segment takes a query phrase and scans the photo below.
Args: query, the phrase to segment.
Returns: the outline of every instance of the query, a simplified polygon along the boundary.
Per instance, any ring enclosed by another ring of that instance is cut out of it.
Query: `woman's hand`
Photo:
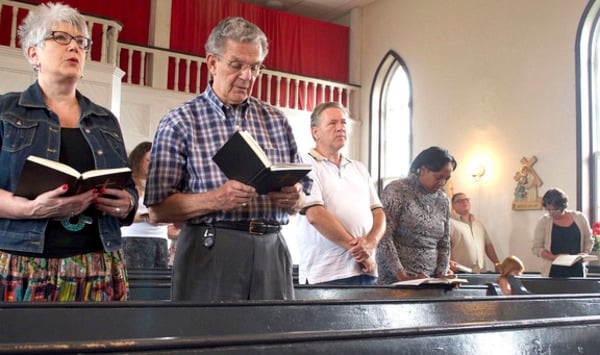
[[[130,193],[122,189],[115,189],[107,188],[100,191],[100,193],[94,201],[94,207],[98,210],[112,216],[122,219],[126,217],[131,211],[136,206]]]
[[[87,209],[98,195],[98,191],[92,190],[74,196],[62,197],[67,192],[68,186],[64,185],[39,195],[31,202],[32,206],[27,210],[30,214],[22,217],[36,219],[62,217],[66,216],[71,217],[79,214]]]
[[[428,278],[429,276],[423,273],[419,273],[415,275],[410,275],[403,271],[401,272],[399,272],[395,275],[399,282],[400,281],[414,280],[417,279]]]

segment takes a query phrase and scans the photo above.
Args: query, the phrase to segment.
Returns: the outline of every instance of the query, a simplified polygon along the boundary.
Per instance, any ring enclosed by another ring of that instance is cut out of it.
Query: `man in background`
[[[452,205],[454,212],[451,216],[450,222],[451,228],[451,254],[450,267],[453,272],[466,272],[477,273],[486,272],[485,261],[486,256],[494,263],[496,272],[500,272],[500,262],[493,245],[483,224],[470,213],[471,205],[470,200],[465,193],[459,192],[452,195]]]
[[[346,122],[349,115],[343,106],[335,102],[326,102],[317,106],[311,116],[311,132],[316,145],[303,160],[312,165],[312,170],[309,174],[313,181],[310,195],[305,197],[299,223],[303,228],[297,235],[301,255],[299,267],[300,283],[314,283],[357,285],[370,285],[375,283],[377,276],[375,252],[385,229],[385,215],[370,176],[363,164],[345,157],[341,152],[346,142]]]

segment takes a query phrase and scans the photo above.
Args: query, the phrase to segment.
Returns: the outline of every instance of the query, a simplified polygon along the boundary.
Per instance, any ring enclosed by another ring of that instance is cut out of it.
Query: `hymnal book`
[[[566,266],[571,266],[580,261],[588,262],[589,261],[595,261],[599,259],[596,255],[584,254],[579,254],[571,255],[567,254],[563,254],[555,258],[551,265]]]
[[[434,284],[441,284],[452,285],[457,284],[468,283],[468,279],[458,278],[421,278],[419,279],[407,280],[403,281],[399,281],[391,284],[395,286],[398,285],[413,285]]]
[[[212,159],[229,179],[236,180],[248,185],[253,186],[259,194],[265,194],[272,191],[279,191],[282,187],[293,185],[299,181],[311,170],[311,166],[306,164],[272,164],[260,146],[248,132],[238,130],[229,139],[217,152]]]
[[[86,191],[95,188],[99,190],[103,188],[125,188],[131,174],[131,169],[128,167],[92,170],[81,173],[75,169],[65,164],[36,156],[30,155],[26,160],[14,195],[25,197],[29,199],[34,199],[40,194],[54,189],[66,183],[69,187],[64,196],[75,195]]]

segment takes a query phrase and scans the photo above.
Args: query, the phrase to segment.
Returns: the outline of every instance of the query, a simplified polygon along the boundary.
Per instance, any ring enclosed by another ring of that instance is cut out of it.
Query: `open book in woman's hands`
[[[552,263],[552,265],[565,266],[571,266],[580,261],[585,261],[583,262],[599,260],[596,255],[586,254],[576,254],[572,255],[568,254],[562,254],[556,257]]]
[[[86,191],[95,188],[99,190],[103,188],[125,188],[131,173],[130,167],[123,167],[111,169],[100,169],[88,171],[81,173],[75,169],[65,164],[36,156],[31,155],[27,159],[22,170],[20,178],[16,188],[15,195],[24,197],[30,199],[34,199],[42,193],[55,189],[65,183],[69,186],[65,196],[75,195]]]

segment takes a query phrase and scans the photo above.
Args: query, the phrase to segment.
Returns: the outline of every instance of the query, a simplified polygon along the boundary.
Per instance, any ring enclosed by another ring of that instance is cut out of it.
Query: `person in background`
[[[64,4],[45,3],[33,8],[24,19],[18,29],[19,41],[26,57],[37,76],[37,80],[23,92],[10,93],[0,96],[0,237],[0,299],[6,301],[121,301],[127,299],[127,279],[121,243],[120,226],[131,224],[136,210],[137,193],[131,178],[124,189],[103,188],[90,190],[66,198],[68,185],[59,186],[30,200],[13,194],[26,159],[30,154],[67,164],[80,171],[128,166],[125,146],[118,120],[109,110],[95,104],[76,89],[83,74],[86,56],[92,44],[85,18],[76,10]]]
[[[168,251],[168,267],[173,267],[174,259],[177,243],[177,239],[182,228],[178,225],[172,223],[168,225],[168,232],[167,234],[170,241],[170,243]]]
[[[447,150],[434,146],[420,152],[411,164],[408,177],[393,181],[386,186],[382,194],[382,200],[386,217],[386,230],[377,250],[377,262],[379,274],[378,284],[387,284],[406,280],[429,277],[455,277],[448,274],[450,251],[450,207],[448,197],[442,189],[457,166],[455,159]]]
[[[299,265],[300,283],[312,283],[363,285],[370,285],[375,283],[377,276],[374,254],[385,229],[385,215],[368,171],[360,162],[344,157],[341,151],[346,142],[346,121],[349,115],[344,107],[336,102],[325,102],[316,106],[311,115],[311,129],[316,145],[303,160],[313,165],[309,176],[313,181],[311,193],[304,201],[299,222],[303,229],[297,236],[301,256]]]
[[[505,295],[530,294],[530,292],[525,288],[517,277],[522,276],[525,269],[521,260],[515,256],[507,256],[500,265],[500,274],[496,280],[504,296]]]
[[[552,265],[552,261],[560,254],[574,254],[589,253],[593,245],[590,225],[586,217],[581,212],[567,209],[568,205],[568,196],[560,189],[554,188],[547,191],[542,198],[542,204],[548,213],[539,219],[535,228],[532,249],[534,255],[541,257],[543,261],[541,275],[545,277],[585,277],[585,268],[583,262],[579,262],[569,267],[565,266]]]
[[[153,143],[145,200],[153,222],[185,222],[178,238],[172,277],[172,300],[191,300],[213,302],[237,300],[290,299],[294,297],[293,288],[292,263],[289,251],[281,231],[281,224],[288,224],[289,214],[298,212],[303,194],[303,185],[299,183],[259,196],[253,187],[234,180],[228,180],[211,158],[237,130],[247,130],[265,152],[271,163],[301,163],[291,126],[283,113],[274,107],[250,95],[268,51],[268,43],[265,34],[255,25],[240,17],[229,17],[219,22],[210,34],[205,46],[207,63],[212,79],[203,93],[172,110],[160,121]],[[306,180],[305,189],[310,189],[310,181]]]
[[[168,228],[167,224],[158,224],[149,222],[149,215],[147,207],[143,203],[144,194],[148,172],[148,168],[152,143],[150,142],[141,142],[131,151],[128,158],[132,171],[132,177],[139,195],[138,208],[132,224],[121,228],[123,240],[123,248],[125,256],[127,268],[140,268],[144,269],[153,268],[167,268],[168,264]]]
[[[470,200],[465,193],[457,192],[452,197],[452,206],[454,211],[451,215],[450,223],[451,227],[450,241],[451,243],[451,254],[450,267],[453,272],[460,272],[459,264],[470,268],[472,273],[477,273],[486,272],[485,263],[485,255],[494,263],[496,272],[499,272],[500,263],[494,247],[485,227],[470,211],[471,207]]]

